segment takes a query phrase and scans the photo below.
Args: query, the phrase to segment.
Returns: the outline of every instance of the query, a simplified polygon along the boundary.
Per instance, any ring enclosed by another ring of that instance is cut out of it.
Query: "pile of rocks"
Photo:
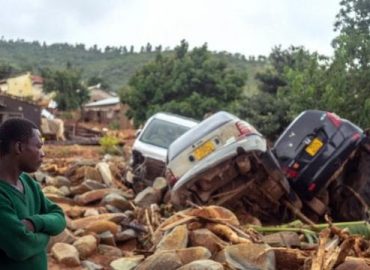
[[[49,245],[50,269],[60,269],[54,267],[78,267],[75,269],[102,269],[108,266],[111,261],[122,256],[133,255],[132,251],[144,246],[148,239],[149,231],[154,229],[161,223],[162,219],[158,205],[162,198],[167,185],[165,179],[159,178],[154,181],[153,185],[136,194],[124,185],[122,180],[125,174],[125,160],[118,157],[105,156],[102,161],[82,160],[72,164],[46,162],[39,171],[34,174],[35,179],[42,184],[44,194],[51,200],[57,203],[64,211],[67,221],[67,227],[63,233],[51,239]]]
[[[90,269],[138,270],[151,269],[155,270],[228,269],[347,269],[348,265],[355,269],[370,269],[365,259],[359,260],[353,256],[364,257],[370,244],[361,237],[354,237],[343,231],[332,227],[321,232],[318,244],[303,248],[302,240],[297,232],[280,232],[264,236],[253,229],[240,223],[240,219],[230,210],[217,206],[194,206],[186,210],[174,212],[171,206],[162,203],[167,187],[165,179],[157,178],[151,186],[136,194],[123,184],[126,168],[124,159],[118,158],[106,157],[101,161],[80,161],[74,164],[45,164],[42,168],[44,172],[37,172],[34,176],[43,186],[43,191],[47,197],[60,205],[64,211],[67,219],[67,227],[63,233],[51,239],[48,249],[49,253],[49,269]]]

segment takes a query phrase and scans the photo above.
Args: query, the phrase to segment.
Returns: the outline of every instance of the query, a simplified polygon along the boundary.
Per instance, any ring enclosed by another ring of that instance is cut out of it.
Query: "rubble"
[[[46,160],[40,171],[35,174],[47,197],[58,203],[65,212],[67,220],[67,229],[61,234],[52,238],[49,244],[49,269],[167,269],[293,269],[370,269],[370,230],[367,222],[332,223],[329,219],[322,225],[312,225],[295,222],[279,226],[262,226],[259,220],[238,209],[228,209],[217,205],[201,206],[190,203],[187,209],[176,212],[170,204],[166,204],[164,199],[167,188],[164,178],[157,178],[152,185],[137,194],[123,183],[127,160],[115,157],[98,158],[100,159]]]

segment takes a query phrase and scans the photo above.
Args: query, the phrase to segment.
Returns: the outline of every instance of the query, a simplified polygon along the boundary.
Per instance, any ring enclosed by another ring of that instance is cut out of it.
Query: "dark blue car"
[[[362,129],[349,121],[341,118],[334,113],[316,110],[308,110],[301,113],[286,129],[278,139],[274,145],[272,150],[279,162],[282,169],[289,181],[293,189],[303,198],[307,200],[311,199],[330,182],[331,178],[337,170],[341,168],[351,154],[358,146],[364,138],[364,133]]]

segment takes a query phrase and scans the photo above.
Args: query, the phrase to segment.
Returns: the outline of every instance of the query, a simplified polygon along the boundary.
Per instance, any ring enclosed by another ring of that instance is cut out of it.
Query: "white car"
[[[167,150],[170,144],[188,130],[198,124],[196,120],[173,114],[160,112],[149,118],[143,128],[137,132],[137,137],[132,148],[132,155],[131,166],[133,169],[134,174],[143,180],[154,180],[155,177],[164,175],[165,165],[167,154]]]
[[[278,163],[267,146],[265,138],[250,124],[229,113],[221,111],[204,120],[195,127],[188,131],[171,144],[168,150],[166,178],[171,187],[171,201],[175,206],[184,207],[188,200],[200,205],[205,204],[225,205],[244,201],[247,210],[254,214],[270,212],[275,215],[279,215],[279,199],[290,192],[289,184],[280,170]]]

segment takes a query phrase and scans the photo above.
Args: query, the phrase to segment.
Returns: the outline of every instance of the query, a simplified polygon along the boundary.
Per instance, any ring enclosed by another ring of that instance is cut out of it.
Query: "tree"
[[[100,84],[100,87],[105,90],[110,90],[110,87],[108,83],[102,78],[98,76],[92,76],[94,77],[90,77],[87,82],[87,86],[91,86],[95,85]]]
[[[146,46],[145,51],[150,53],[152,50],[152,45],[148,42]]]
[[[58,105],[58,109],[63,110],[69,110],[74,109],[81,108],[84,103],[89,100],[89,93],[85,85],[81,81],[81,75],[82,71],[72,68],[67,68],[63,70],[54,70],[46,69],[42,71],[42,75],[44,79],[44,91],[48,93],[56,91],[56,95],[55,99]]]
[[[205,113],[221,110],[232,110],[235,106],[236,101],[242,97],[242,88],[246,80],[246,75],[228,67],[224,61],[219,60],[209,52],[206,45],[189,51],[187,41],[182,41],[180,45],[175,48],[174,55],[158,53],[155,60],[149,63],[137,72],[130,80],[128,86],[121,89],[121,100],[129,105],[128,116],[134,119],[135,124],[143,123],[146,119],[156,112],[161,111],[171,112],[199,119],[203,117]]]
[[[4,64],[0,63],[0,80],[9,78],[10,77],[14,74],[18,72],[13,66],[6,64]]]
[[[283,50],[279,47],[275,47],[269,56],[268,60],[271,66],[263,72],[257,73],[256,79],[260,81],[259,88],[260,92],[253,96],[245,98],[240,104],[238,111],[241,116],[249,120],[263,134],[271,139],[275,139],[283,130],[288,125],[292,119],[302,111],[308,109],[323,109],[325,102],[325,83],[327,82],[326,75],[326,65],[319,64],[324,58],[316,53],[311,53],[302,47],[297,47],[291,46],[290,48]]]
[[[337,88],[336,98],[337,104],[344,116],[362,126],[369,127],[370,125],[370,92],[370,2],[366,0],[341,0],[341,8],[336,18],[335,29],[339,34],[333,41],[333,46],[335,50],[335,56],[331,67],[332,73],[332,82]],[[336,83],[335,79],[339,80]]]

